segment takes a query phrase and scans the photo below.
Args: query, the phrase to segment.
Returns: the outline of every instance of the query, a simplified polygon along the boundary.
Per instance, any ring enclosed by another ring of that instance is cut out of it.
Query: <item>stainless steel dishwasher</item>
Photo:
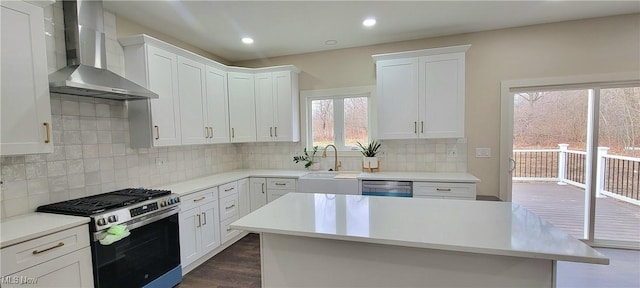
[[[362,195],[375,196],[405,197],[412,197],[412,181],[393,181],[371,180],[362,180]]]

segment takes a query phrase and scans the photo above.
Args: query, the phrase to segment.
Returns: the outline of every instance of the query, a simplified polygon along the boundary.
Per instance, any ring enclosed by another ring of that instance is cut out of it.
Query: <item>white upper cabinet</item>
[[[256,142],[256,114],[254,84],[254,75],[249,73],[239,72],[228,72],[229,113],[231,139],[231,143]]]
[[[256,85],[255,89],[256,93],[256,113],[257,141],[261,142],[274,141],[290,141],[295,142],[299,141],[299,112],[298,77],[297,71],[280,71],[276,72],[257,73],[255,81]]]
[[[373,56],[376,61],[378,109],[378,139],[441,138],[464,138],[465,57],[465,52],[471,45],[457,46],[378,55]]]
[[[299,101],[298,77],[299,69],[291,65],[253,69],[227,66],[145,35],[138,35],[119,39],[120,43],[124,48],[126,77],[158,94],[160,98],[143,101],[129,101],[129,121],[132,147],[139,148],[200,144],[225,143],[237,143],[263,141],[299,141]],[[261,125],[257,131],[256,121]],[[256,92],[259,100],[256,104]],[[256,111],[260,114],[256,120]]]
[[[21,1],[1,1],[1,8],[1,55],[0,134],[0,155],[13,155],[43,153],[53,153],[50,98],[48,81],[43,8]]]
[[[128,106],[131,140],[132,147],[139,148],[170,146],[180,145],[182,141],[180,119],[180,104],[178,82],[178,59],[175,54],[149,45],[139,45],[125,48],[125,60],[127,64],[125,68],[126,77],[142,86],[147,88],[159,95],[159,99],[129,101]]]
[[[414,58],[408,59],[400,59],[377,61],[377,73],[378,139],[404,139],[417,137],[417,125],[419,109],[418,105],[417,65],[418,61]]]
[[[206,88],[207,118],[207,123],[206,127],[209,127],[208,143],[227,143],[230,141],[229,136],[229,121],[227,79],[227,72],[222,70],[207,66],[206,71]]]
[[[207,111],[205,79],[205,73],[206,69],[204,64],[182,57],[178,57],[178,77],[180,116],[182,144],[186,145],[193,144],[203,144],[208,142],[211,132],[207,123]]]

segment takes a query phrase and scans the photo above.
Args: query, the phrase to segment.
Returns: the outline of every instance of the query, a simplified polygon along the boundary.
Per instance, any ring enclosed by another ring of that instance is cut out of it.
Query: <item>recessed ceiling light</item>
[[[255,41],[251,38],[249,37],[245,37],[241,39],[242,42],[246,44],[251,44]]]
[[[325,43],[327,45],[335,45],[339,42],[336,40],[326,40]]]
[[[363,26],[367,27],[371,27],[375,25],[376,23],[376,19],[374,18],[368,18],[366,19],[362,22]]]

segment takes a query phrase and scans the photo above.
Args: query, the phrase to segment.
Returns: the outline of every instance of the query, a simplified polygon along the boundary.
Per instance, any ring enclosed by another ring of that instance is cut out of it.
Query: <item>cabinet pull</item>
[[[277,137],[278,136],[277,131],[277,127],[275,127],[274,130],[275,137]]]
[[[45,126],[46,136],[46,141],[45,139],[44,143],[50,143],[51,141],[51,131],[50,124],[48,122],[44,122],[43,125]]]
[[[202,226],[201,221],[201,214],[196,215],[199,217],[197,217],[198,219],[198,223],[196,227],[200,227]]]
[[[424,133],[424,121],[421,121],[421,133]]]
[[[265,184],[265,183],[260,184],[262,185],[261,191],[264,195],[265,192],[265,188],[264,190]]]
[[[197,199],[194,199],[193,202],[198,202],[205,199],[207,197],[203,196]]]
[[[448,192],[452,190],[449,188],[438,188],[435,190],[440,191]]]
[[[224,208],[226,209],[224,210],[228,210],[233,208],[234,206],[235,208],[235,204],[232,205]]]
[[[270,127],[270,137],[273,137],[273,130],[272,132],[273,128],[274,127]]]
[[[234,129],[233,127],[231,130],[232,134],[232,138],[235,138]]]
[[[213,127],[209,127],[210,131],[210,138],[213,138],[214,134],[214,132]]]
[[[224,192],[228,192],[234,190],[235,189],[233,186],[232,188],[226,189],[225,188]]]
[[[284,186],[287,184],[285,183],[275,183],[276,186]]]
[[[156,130],[156,138],[154,139],[158,140],[160,139],[159,128],[160,127],[156,125],[154,126]]]
[[[52,247],[47,248],[42,250],[35,250],[31,253],[34,255],[40,254],[50,250],[58,248],[64,246],[64,244],[63,242],[59,242],[58,244]]]
[[[206,212],[202,212],[202,220],[203,218],[202,224],[203,226],[206,225],[207,221],[206,223]]]
[[[417,121],[414,121],[414,133],[418,134],[417,133]]]
[[[226,231],[229,232],[233,229],[230,228],[226,228]]]
[[[209,135],[209,131],[208,127],[204,127],[205,133],[205,138],[210,138]]]

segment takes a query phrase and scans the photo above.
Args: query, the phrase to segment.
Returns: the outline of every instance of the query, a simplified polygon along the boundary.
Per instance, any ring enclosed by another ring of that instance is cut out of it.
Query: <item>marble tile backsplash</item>
[[[382,171],[416,171],[439,172],[466,172],[467,166],[467,146],[466,139],[413,139],[409,140],[382,140],[381,152],[379,155]],[[304,169],[302,163],[295,164],[292,157],[302,153],[303,147],[301,143],[281,143],[248,143],[241,146],[239,151],[242,155],[243,167],[249,169],[291,169],[295,170]],[[350,151],[346,152],[340,151],[338,155],[342,171],[357,171],[361,170],[362,155],[357,152]],[[334,167],[333,150],[329,150],[327,158],[321,158],[321,149],[316,155],[316,161],[320,162],[321,170],[327,170]],[[447,157],[447,151],[453,150],[457,153],[455,157]]]

